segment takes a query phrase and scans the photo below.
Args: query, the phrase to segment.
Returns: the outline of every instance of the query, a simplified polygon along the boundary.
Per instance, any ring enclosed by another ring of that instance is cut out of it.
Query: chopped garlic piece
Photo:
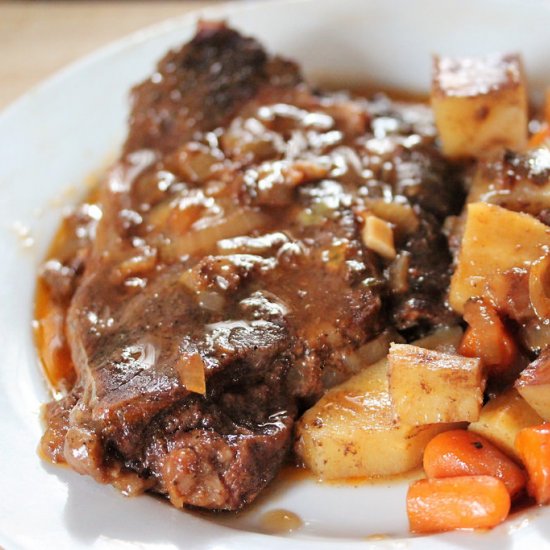
[[[365,223],[362,232],[362,238],[365,246],[387,259],[394,259],[396,256],[393,231],[391,224],[374,215],[368,214],[365,219]]]

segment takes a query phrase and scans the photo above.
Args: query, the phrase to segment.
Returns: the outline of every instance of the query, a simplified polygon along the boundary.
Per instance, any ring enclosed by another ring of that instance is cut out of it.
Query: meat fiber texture
[[[295,63],[267,55],[258,43],[219,23],[201,23],[192,41],[161,59],[153,76],[133,89],[129,133],[121,157],[102,180],[95,204],[102,216],[82,240],[82,226],[74,224],[72,256],[62,260],[66,268],[43,278],[52,295],[66,307],[66,334],[78,380],[66,397],[47,405],[43,448],[52,461],[66,462],[75,470],[131,494],[147,490],[168,496],[175,506],[189,505],[216,510],[236,510],[251,502],[273,478],[290,453],[294,419],[329,387],[350,377],[359,367],[349,357],[388,327],[410,338],[453,319],[444,299],[449,277],[450,255],[441,229],[444,218],[458,209],[461,194],[455,167],[446,164],[437,148],[430,110],[425,106],[394,103],[382,95],[370,101],[343,93],[319,93],[304,83]],[[392,264],[364,246],[361,214],[373,204],[398,204],[417,222],[413,232],[395,228],[396,253],[407,266],[400,289],[390,287]]]

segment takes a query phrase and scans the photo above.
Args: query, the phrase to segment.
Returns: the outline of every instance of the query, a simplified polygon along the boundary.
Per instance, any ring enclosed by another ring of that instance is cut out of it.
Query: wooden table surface
[[[148,1],[115,0],[91,1],[10,1],[0,0],[0,110],[34,85],[69,63],[109,42],[139,29],[178,15],[216,3],[214,0]]]

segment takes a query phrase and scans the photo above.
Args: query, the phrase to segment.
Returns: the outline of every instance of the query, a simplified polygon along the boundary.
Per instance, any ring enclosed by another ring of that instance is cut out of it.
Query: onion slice
[[[540,321],[545,322],[550,321],[550,253],[548,253],[536,262],[532,264],[529,275],[529,295],[532,307]]]
[[[205,369],[205,365],[201,357],[198,353],[194,352],[195,353],[185,353],[177,363],[178,374],[181,382],[188,391],[200,394],[204,396],[206,392]]]
[[[161,244],[161,256],[164,261],[173,261],[182,256],[196,254],[200,252],[211,253],[216,249],[217,242],[221,240],[249,234],[252,230],[263,228],[268,225],[270,220],[269,216],[258,210],[242,208],[234,211],[222,218],[211,220],[203,219],[196,223],[203,222],[199,227],[194,227],[181,236],[174,237],[172,241]]]

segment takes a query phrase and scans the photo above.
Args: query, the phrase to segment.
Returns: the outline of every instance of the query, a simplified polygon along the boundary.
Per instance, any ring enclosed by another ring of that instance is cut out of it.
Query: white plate
[[[67,193],[114,156],[124,136],[128,88],[150,73],[156,61],[167,49],[191,38],[198,15],[177,19],[133,35],[74,65],[20,99],[0,116],[0,305],[0,348],[2,352],[0,382],[0,544],[7,548],[194,548],[201,549],[286,548],[291,549],[395,547],[404,548],[540,547],[550,536],[550,509],[535,509],[513,518],[489,534],[456,533],[439,536],[408,538],[405,510],[406,482],[356,487],[321,486],[309,481],[280,486],[267,494],[253,510],[229,526],[176,510],[153,498],[125,499],[113,489],[66,470],[41,463],[35,451],[41,432],[38,415],[40,403],[47,399],[31,337],[31,315],[36,269],[61,215],[61,205],[78,199],[78,192]],[[307,0],[295,2],[229,5],[206,12],[208,17],[227,17],[232,25],[260,38],[269,49],[298,59],[310,79],[370,83],[426,91],[429,82],[430,56],[433,52],[474,54],[498,50],[520,51],[526,61],[532,93],[540,93],[545,83],[550,84],[550,4],[536,1],[441,0]],[[286,538],[258,534],[258,514],[277,507],[296,511],[306,523],[303,529]],[[366,542],[365,536],[384,533],[393,537],[383,542]]]

